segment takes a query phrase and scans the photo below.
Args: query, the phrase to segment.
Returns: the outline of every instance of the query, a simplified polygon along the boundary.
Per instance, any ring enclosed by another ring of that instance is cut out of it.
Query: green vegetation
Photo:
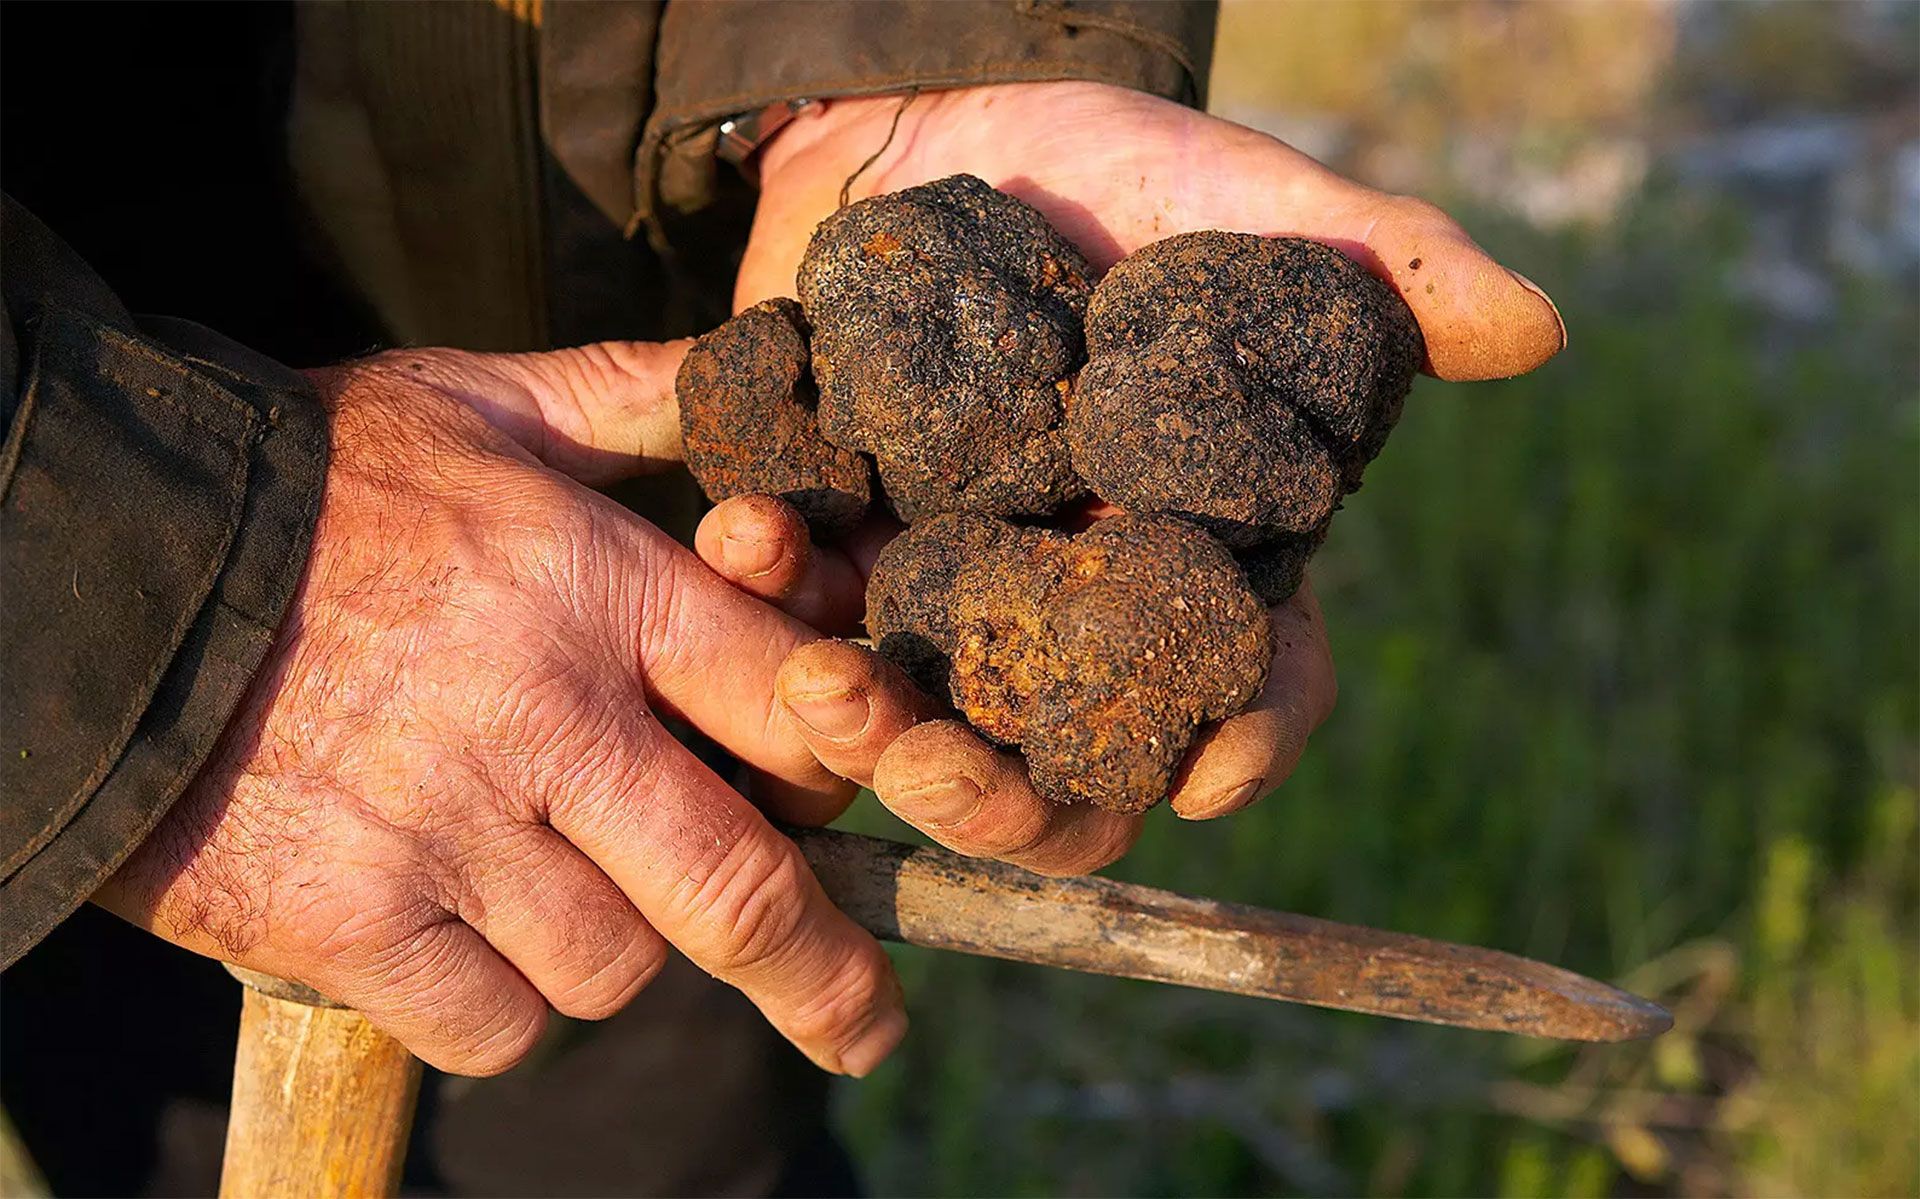
[[[1159,811],[1122,878],[1508,949],[1627,984],[1673,1005],[1680,1026],[1652,1045],[1576,1050],[909,950],[899,952],[916,1028],[896,1062],[841,1094],[843,1125],[875,1191],[908,1194],[1907,1194],[1920,1188],[1920,953],[1916,953],[1916,665],[1920,660],[1920,395],[1913,301],[1860,286],[1832,328],[1782,329],[1731,300],[1720,271],[1738,252],[1737,235],[1671,198],[1646,202],[1609,232],[1550,236],[1468,220],[1503,259],[1523,266],[1562,302],[1573,346],[1534,378],[1466,389],[1424,381],[1366,489],[1351,499],[1314,571],[1342,673],[1342,703],[1292,782],[1251,811],[1213,825],[1186,825]],[[853,819],[864,828],[905,835],[869,802]]]

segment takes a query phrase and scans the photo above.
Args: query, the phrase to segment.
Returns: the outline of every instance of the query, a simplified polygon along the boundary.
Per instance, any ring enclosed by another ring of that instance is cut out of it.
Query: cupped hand
[[[898,985],[881,947],[830,904],[794,845],[662,727],[663,717],[690,722],[761,773],[769,793],[801,806],[845,802],[851,785],[827,772],[774,704],[774,677],[789,653],[818,634],[720,580],[663,533],[584,487],[678,456],[671,378],[685,347],[621,344],[519,357],[416,350],[386,354],[315,376],[332,412],[332,458],[310,561],[264,667],[206,769],[97,899],[132,921],[199,952],[304,982],[360,1010],[436,1067],[468,1074],[504,1070],[534,1045],[550,1007],[583,1019],[610,1015],[649,982],[672,944],[705,969],[744,990],[782,1032],[824,1068],[862,1074],[888,1053],[906,1027]]]
[[[839,205],[843,185],[854,200],[966,171],[1029,202],[1103,270],[1141,246],[1179,233],[1207,229],[1310,237],[1342,249],[1396,289],[1422,326],[1428,372],[1453,382],[1511,376],[1532,370],[1561,350],[1567,337],[1557,312],[1540,288],[1494,261],[1453,221],[1431,204],[1352,183],[1274,138],[1142,93],[1091,82],[1010,84],[897,97],[831,100],[785,128],[759,159],[763,191],[736,290],[737,307],[795,292],[795,272],[813,228]],[[1122,854],[1138,833],[1140,818],[1049,805],[1033,794],[1021,764],[904,690],[904,679],[882,659],[844,643],[821,642],[799,648],[779,675],[780,697],[824,763],[873,789],[895,812],[957,851],[1002,857],[1039,870],[1067,873],[1096,869]],[[1266,688],[1246,712],[1203,732],[1178,779],[1170,804],[1182,817],[1211,818],[1236,810],[1284,781],[1334,702],[1337,686],[1320,610],[1309,583],[1273,611],[1276,655]],[[735,584],[832,632],[857,627],[865,573],[893,528],[878,519],[845,547],[812,547],[798,518],[774,500],[747,497],[718,506],[701,527],[695,548]],[[831,818],[829,808],[788,811],[794,819]]]
[[[1507,377],[1532,371],[1564,347],[1566,332],[1551,302],[1537,286],[1492,260],[1447,214],[1423,200],[1381,192],[1353,182],[1270,136],[1156,97],[1111,85],[1072,81],[1014,84],[924,93],[906,103],[893,96],[830,101],[783,129],[758,158],[762,187],[750,244],[737,279],[736,304],[741,307],[774,296],[795,295],[795,271],[814,227],[837,208],[842,187],[877,150],[880,155],[854,179],[848,197],[858,199],[965,172],[1028,202],[1044,214],[1101,271],[1146,244],[1184,232],[1209,229],[1312,238],[1342,249],[1396,289],[1414,313],[1427,342],[1427,372],[1452,382]]]

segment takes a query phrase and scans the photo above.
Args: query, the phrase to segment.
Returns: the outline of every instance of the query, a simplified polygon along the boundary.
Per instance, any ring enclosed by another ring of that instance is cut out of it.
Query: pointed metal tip
[[[1671,1013],[1661,1005],[1607,983],[1542,964],[1529,963],[1535,968],[1529,971],[1535,981],[1549,984],[1560,1002],[1543,1006],[1541,1026],[1534,1034],[1599,1043],[1624,1042],[1654,1038],[1670,1030],[1674,1022]]]
[[[1666,1008],[1631,993],[1616,989],[1617,997],[1613,1034],[1602,1039],[1609,1041],[1629,1041],[1650,1039],[1668,1032],[1674,1024],[1673,1016]]]

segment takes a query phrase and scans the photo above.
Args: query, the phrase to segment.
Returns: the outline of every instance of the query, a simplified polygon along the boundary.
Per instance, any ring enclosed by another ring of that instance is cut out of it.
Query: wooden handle
[[[220,1194],[223,1199],[380,1199],[396,1195],[421,1075],[420,1063],[399,1042],[374,1028],[361,1014],[335,1005],[309,988],[229,966],[246,985]]]
[[[1672,1023],[1662,1008],[1600,982],[1509,954],[1202,899],[1101,879],[1048,879],[1002,864],[829,830],[790,830],[833,902],[876,936],[942,949],[1477,1029],[1588,1041],[1610,1041],[1658,1035]],[[226,1199],[319,1199],[393,1195],[397,1187],[420,1077],[420,1065],[400,1044],[308,988],[228,966],[247,985],[221,1194]]]
[[[789,829],[830,899],[876,937],[945,950],[1459,1027],[1581,1041],[1614,1041],[1658,1035],[1671,1025],[1671,1015],[1655,1005],[1597,980],[1507,953],[1191,896],[1096,877],[1046,878],[1010,865],[826,829]]]

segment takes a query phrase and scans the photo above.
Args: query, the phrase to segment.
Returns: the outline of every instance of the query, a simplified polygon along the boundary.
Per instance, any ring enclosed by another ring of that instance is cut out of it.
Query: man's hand
[[[841,187],[869,156],[888,147],[853,183],[853,200],[966,171],[1024,200],[1042,212],[1101,271],[1146,244],[1183,232],[1211,229],[1313,238],[1342,249],[1395,288],[1416,315],[1427,342],[1429,373],[1454,381],[1509,377],[1533,370],[1565,346],[1565,330],[1545,293],[1485,255],[1460,226],[1431,204],[1354,184],[1269,136],[1146,94],[1104,84],[1061,82],[1003,85],[920,94],[901,113],[899,96],[835,101],[784,128],[760,155],[762,194],[748,251],[737,279],[736,306],[794,292],[794,275],[812,229],[837,207]],[[901,122],[889,146],[888,129],[898,112]]]
[[[761,154],[762,195],[736,291],[736,306],[795,292],[795,271],[815,225],[835,209],[846,180],[886,145],[851,185],[854,200],[966,171],[1035,205],[1102,270],[1147,243],[1187,231],[1215,229],[1316,238],[1344,250],[1398,290],[1422,325],[1430,372],[1450,381],[1510,376],[1531,370],[1562,349],[1566,335],[1554,307],[1537,287],[1493,261],[1451,220],[1432,205],[1355,185],[1272,138],[1149,95],[1101,84],[1064,82],[1008,85],[926,93],[904,107],[899,96],[833,101],[784,129]],[[1034,795],[1017,757],[997,751],[959,724],[938,719],[924,698],[902,701],[901,677],[886,663],[849,645],[823,642],[799,648],[778,677],[782,701],[825,764],[872,787],[892,810],[952,848],[1062,873],[1096,869],[1124,853],[1141,821],[1084,808],[1053,808]],[[1335,701],[1336,684],[1322,616],[1309,584],[1272,612],[1277,653],[1266,689],[1249,710],[1205,732],[1190,754],[1170,804],[1180,816],[1206,819],[1234,811],[1285,780]],[[777,501],[744,497],[716,507],[695,540],[702,557],[739,586],[829,631],[850,631],[859,621],[863,578],[893,528],[879,519],[843,547],[812,547],[798,518]],[[787,812],[795,820],[831,819],[832,807]]]
[[[98,899],[127,918],[193,950],[305,982],[360,1010],[435,1066],[462,1073],[495,1073],[523,1057],[541,1033],[549,1005],[573,1017],[600,1018],[617,1010],[660,969],[669,944],[749,995],[776,1026],[824,1068],[863,1075],[893,1048],[906,1027],[897,981],[881,948],[830,904],[792,843],[662,728],[663,716],[690,722],[758,771],[767,793],[803,807],[846,802],[850,785],[824,771],[773,701],[775,672],[813,632],[726,584],[659,531],[568,478],[600,482],[678,453],[671,380],[685,346],[610,345],[533,356],[396,351],[316,376],[332,410],[333,456],[310,562],[267,662],[205,771]]]

